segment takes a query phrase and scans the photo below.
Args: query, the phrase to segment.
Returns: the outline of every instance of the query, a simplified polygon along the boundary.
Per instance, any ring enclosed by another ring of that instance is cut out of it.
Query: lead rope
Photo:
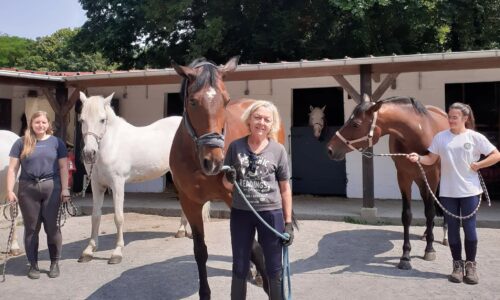
[[[470,218],[476,214],[481,204],[482,200],[482,196],[480,194],[478,204],[474,211],[468,215],[464,216],[460,216],[456,215],[449,211],[443,206],[434,193],[431,188],[429,184],[424,170],[421,163],[417,160],[417,164],[421,172],[422,177],[425,183],[427,188],[434,200],[445,213],[450,216],[457,219],[461,220],[465,220]],[[402,156],[406,157],[408,155],[403,153],[383,154],[375,154],[368,151],[364,151],[360,153],[365,157],[372,158],[375,156],[389,157],[390,156]],[[481,186],[484,192],[484,194],[488,202],[488,206],[491,206],[491,201],[483,178],[480,172],[477,171]]]
[[[78,215],[78,210],[76,206],[74,204],[72,200],[71,196],[63,196],[66,198],[66,202],[61,203],[61,204],[58,211],[56,223],[59,230],[65,225],[66,221],[69,217],[69,216],[74,217]]]
[[[291,283],[291,274],[289,256],[288,246],[284,245],[282,248],[282,264],[283,268],[282,279],[282,284],[283,296],[287,299],[292,300]],[[281,233],[276,230],[265,221],[257,212],[250,203],[237,183],[238,182],[234,182],[235,187],[247,205],[258,219],[269,229],[277,236],[283,240],[288,241],[290,237],[288,233]],[[288,292],[287,298],[285,296],[285,282],[287,282]],[[229,169],[229,166],[223,166],[220,171],[225,171]]]
[[[16,224],[15,225],[15,220],[18,215],[18,209],[17,200],[16,202],[10,203],[3,205],[3,214],[6,219],[11,222],[10,230],[7,242],[7,245],[4,258],[4,261],[2,273],[2,283],[6,281],[5,275],[7,262],[9,257],[9,253],[11,249],[13,241],[13,237]],[[9,215],[7,215],[7,208],[9,208]]]

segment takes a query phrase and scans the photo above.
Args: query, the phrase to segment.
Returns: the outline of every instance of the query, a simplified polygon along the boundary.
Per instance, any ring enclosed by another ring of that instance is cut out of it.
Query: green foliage
[[[85,71],[108,70],[115,69],[117,65],[109,64],[100,52],[87,53],[78,51],[74,44],[78,41],[74,38],[78,32],[78,29],[69,29],[61,29],[49,36],[39,38],[35,41],[13,37],[0,37],[0,60],[1,66],[32,70],[49,71]],[[7,49],[6,53],[12,53],[9,55],[3,55],[3,49]]]
[[[101,51],[106,58],[121,64],[121,68],[167,67],[172,59],[180,63],[187,63],[195,57],[205,56],[221,64],[234,55],[240,55],[243,63],[273,62],[283,60],[338,58],[346,56],[357,57],[373,55],[412,54],[416,53],[486,49],[498,46],[500,37],[499,10],[500,0],[318,0],[311,1],[293,0],[79,0],[87,13],[88,20],[77,37],[82,51]]]
[[[23,38],[12,36],[8,36],[0,36],[0,67],[14,67],[18,66],[19,60],[28,55],[29,49],[33,47],[34,42],[31,40]]]

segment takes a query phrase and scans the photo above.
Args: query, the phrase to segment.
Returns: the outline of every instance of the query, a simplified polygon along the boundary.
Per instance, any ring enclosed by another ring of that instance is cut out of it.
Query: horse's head
[[[195,60],[188,66],[179,66],[173,62],[172,64],[177,73],[184,78],[181,87],[181,97],[184,103],[183,125],[193,140],[202,171],[207,175],[214,175],[218,173],[223,165],[224,157],[223,149],[224,145],[225,108],[230,99],[225,87],[223,80],[224,75],[235,70],[237,66],[238,57],[233,57],[222,67],[218,67],[212,63],[203,58]]]
[[[315,138],[319,139],[319,138],[324,127],[325,123],[324,116],[325,118],[324,112],[326,105],[321,108],[319,107],[314,107],[310,106],[309,120],[309,124],[313,129],[313,134]]]
[[[90,164],[95,162],[96,156],[99,149],[100,142],[106,132],[110,115],[111,116],[115,114],[110,106],[114,93],[104,99],[102,96],[92,96],[87,98],[83,92],[80,92],[80,99],[82,103],[82,107],[79,119],[81,126],[84,144],[82,155],[85,162]]]
[[[341,160],[345,158],[345,154],[354,150],[362,151],[378,142],[380,135],[380,131],[376,129],[376,124],[378,112],[383,102],[381,101],[375,103],[370,101],[369,97],[365,95],[363,101],[354,108],[353,112],[346,123],[339,129],[329,142],[327,146],[329,157],[334,160]]]

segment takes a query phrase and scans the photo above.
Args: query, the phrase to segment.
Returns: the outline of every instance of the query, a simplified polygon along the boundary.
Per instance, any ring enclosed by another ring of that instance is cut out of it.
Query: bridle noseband
[[[101,141],[107,130],[108,119],[106,116],[105,122],[105,126],[104,130],[100,136],[95,133],[89,131],[83,134],[83,136],[84,142],[87,136],[91,136],[95,138],[97,143],[97,149],[99,152]],[[84,161],[90,164],[94,164],[95,162],[95,158],[94,156],[94,160],[89,162],[84,159]]]
[[[183,92],[184,101],[183,122],[186,128],[188,133],[195,144],[199,148],[204,145],[216,148],[224,148],[225,138],[225,127],[222,128],[222,133],[212,132],[206,133],[198,137],[192,125],[186,108],[187,106],[187,80],[185,81],[184,94]],[[205,61],[195,65],[193,68],[198,68],[205,65],[210,65],[217,68],[214,64],[210,62]]]
[[[378,111],[375,111],[373,115],[372,123],[370,127],[370,129],[367,135],[357,139],[351,140],[345,139],[339,131],[336,132],[336,136],[350,148],[351,150],[356,151],[363,152],[366,148],[374,146],[373,145],[373,138],[374,130],[376,126],[376,123],[378,115]],[[359,147],[361,148],[358,149],[353,146],[354,143],[365,141],[366,139],[368,142],[368,147],[364,148]]]

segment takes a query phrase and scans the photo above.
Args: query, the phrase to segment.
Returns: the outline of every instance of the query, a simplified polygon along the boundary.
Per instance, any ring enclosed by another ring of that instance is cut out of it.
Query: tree
[[[34,41],[27,39],[13,36],[3,35],[0,38],[0,67],[6,67],[10,68],[15,67],[19,65],[19,61],[29,53],[29,49],[33,48]]]
[[[454,50],[485,49],[497,46],[500,39],[498,17],[500,0],[471,1],[459,0],[291,0],[79,0],[87,13],[88,20],[78,35],[84,49],[101,50],[104,56],[126,68],[167,67],[172,58],[181,63],[187,63],[195,57],[204,56],[218,62],[225,62],[228,57],[239,54],[242,62],[251,63],[307,59],[336,58],[347,56],[356,57],[374,55],[408,54]]]
[[[75,50],[76,36],[79,30],[66,28],[57,31],[51,35],[37,39],[30,48],[28,55],[23,56],[17,63],[19,67],[31,70],[56,71],[85,71],[108,70],[116,68],[116,66],[109,63],[99,52],[87,53],[81,53]]]

